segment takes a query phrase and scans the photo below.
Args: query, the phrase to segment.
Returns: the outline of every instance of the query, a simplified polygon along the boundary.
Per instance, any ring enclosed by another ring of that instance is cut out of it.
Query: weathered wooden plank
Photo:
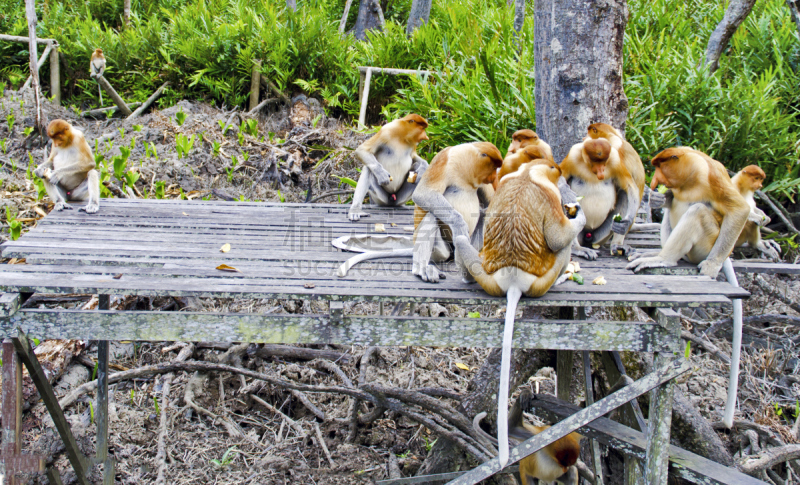
[[[169,340],[271,343],[399,346],[498,347],[502,344],[503,321],[498,319],[466,319],[406,317],[366,317],[344,316],[339,324],[328,315],[227,314],[180,312],[123,312],[46,309],[23,309],[9,319],[0,320],[0,335],[15,335],[17,325],[31,335],[73,339],[158,341]],[[516,322],[513,344],[517,348],[630,350],[639,351],[673,351],[679,349],[680,342],[655,323],[623,322],[594,322],[523,320]]]
[[[287,266],[282,273],[265,277],[259,274],[248,275],[244,273],[219,271],[219,276],[198,277],[194,275],[177,278],[157,278],[151,274],[133,274],[117,278],[109,274],[77,274],[53,273],[43,264],[41,273],[16,271],[0,267],[0,272],[3,276],[0,288],[8,292],[14,291],[27,292],[23,288],[38,288],[38,292],[69,287],[74,289],[86,288],[86,293],[99,288],[122,290],[135,289],[141,290],[198,292],[221,291],[231,294],[257,292],[267,287],[295,291],[301,288],[309,290],[308,294],[340,294],[338,290],[347,290],[345,294],[351,294],[351,290],[373,292],[378,296],[391,296],[395,289],[413,294],[428,295],[456,292],[477,296],[483,292],[476,284],[468,285],[451,278],[437,284],[424,284],[409,278],[402,280],[398,278],[397,284],[376,282],[371,278],[357,279],[353,276],[339,279],[317,278],[304,268]],[[748,291],[702,277],[675,276],[668,279],[641,275],[620,277],[609,276],[609,285],[579,285],[573,282],[567,282],[551,290],[548,295],[570,294],[582,297],[590,295],[602,296],[623,292],[630,296],[645,298],[658,295],[669,297],[678,296],[723,295],[736,298],[745,298],[749,296]],[[301,276],[296,280],[288,279],[293,273]]]
[[[19,293],[0,293],[0,317],[7,317],[16,313],[20,306],[20,297]]]
[[[690,482],[706,485],[764,485],[765,482],[744,474],[733,468],[729,468],[673,445],[669,446],[670,475],[677,476]],[[577,430],[582,434],[598,441],[627,455],[640,459],[645,459],[646,439],[645,434],[605,418],[600,418]],[[530,402],[536,410],[536,414],[550,421],[559,421],[581,411],[580,407],[541,393]]]
[[[683,359],[678,359],[665,366],[661,366],[654,372],[610,395],[598,401],[593,405],[581,410],[513,448],[510,453],[509,464],[513,464],[543,448],[558,439],[582,427],[644,393],[687,372],[691,367],[690,363]],[[489,477],[502,469],[498,457],[482,464],[455,480],[448,483],[451,485],[473,485]]]

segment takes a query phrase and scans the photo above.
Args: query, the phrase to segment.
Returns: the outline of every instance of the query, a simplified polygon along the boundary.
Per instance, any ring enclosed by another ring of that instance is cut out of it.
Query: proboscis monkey
[[[512,142],[508,149],[506,156],[507,157],[528,146],[537,146],[543,151],[541,152],[546,156],[538,157],[546,159],[553,160],[551,147],[547,143],[540,139],[536,133],[529,129],[523,129],[515,132],[512,136]]]
[[[72,209],[64,202],[69,201],[87,201],[87,205],[81,209],[89,213],[96,213],[99,208],[99,174],[96,169],[96,164],[90,148],[81,131],[73,127],[67,122],[57,118],[48,124],[47,133],[52,141],[52,149],[47,160],[38,166],[34,173],[43,180],[47,192],[55,205],[54,210]]]
[[[739,193],[722,164],[699,151],[686,147],[677,147],[663,150],[650,161],[656,169],[651,182],[651,190],[662,183],[673,192],[664,207],[664,216],[661,228],[661,250],[657,252],[647,252],[630,256],[627,268],[636,271],[646,268],[675,266],[682,257],[698,266],[702,274],[715,278],[725,260],[730,254],[750,214],[750,207],[744,197]]]
[[[102,49],[98,48],[92,53],[90,61],[90,77],[95,79],[99,76],[102,76],[104,72],[106,65],[106,61]],[[98,87],[100,104],[102,107],[103,101],[102,94],[102,90],[98,81]]]
[[[498,183],[506,175],[516,172],[521,165],[525,164],[538,159],[553,160],[547,156],[550,151],[549,146],[545,149],[546,144],[543,142],[537,145],[529,145],[514,151],[510,148],[501,168],[498,175]]]
[[[485,216],[485,236],[483,249],[479,254],[466,236],[457,236],[455,240],[457,261],[472,275],[486,292],[493,296],[507,296],[507,302],[502,351],[500,385],[498,396],[498,428],[499,460],[504,467],[509,455],[507,420],[511,347],[516,308],[521,296],[537,297],[546,293],[553,285],[563,281],[565,271],[570,259],[571,245],[587,220],[581,208],[577,204],[574,219],[566,217],[557,181],[561,175],[560,167],[551,161],[537,159],[503,178]]]
[[[762,256],[775,261],[780,260],[780,246],[774,241],[761,239],[760,228],[770,222],[770,218],[761,210],[757,207],[754,198],[755,191],[762,188],[766,175],[762,169],[756,165],[749,165],[739,172],[731,179],[734,185],[747,202],[751,210],[746,223],[734,247],[748,246],[758,250]]]
[[[372,202],[382,206],[401,206],[410,200],[420,178],[428,168],[428,163],[417,155],[416,148],[419,142],[428,139],[425,131],[428,125],[426,119],[416,114],[410,114],[400,119],[395,120],[380,128],[378,132],[355,150],[354,155],[364,164],[353,197],[353,201],[348,214],[349,220],[356,221],[370,214],[362,212],[363,200],[368,192]]]
[[[437,283],[441,276],[437,267],[430,262],[442,262],[450,258],[452,235],[463,235],[477,248],[483,247],[483,222],[481,212],[482,197],[481,192],[487,185],[491,187],[497,177],[497,170],[502,164],[501,154],[493,144],[486,142],[474,142],[446,148],[437,154],[431,162],[429,169],[418,179],[413,198],[416,205],[414,214],[415,230],[408,248],[379,251],[368,251],[353,257],[341,265],[336,274],[342,278],[357,263],[367,260],[391,257],[413,257],[412,272],[428,282]],[[462,271],[463,277],[468,278],[468,273]]]
[[[580,454],[580,445],[581,435],[574,432],[551,443],[544,448],[520,460],[519,465],[519,471],[522,485],[535,485],[537,479],[550,483],[554,481],[563,485],[577,485],[579,477],[576,465]],[[523,442],[549,428],[550,426],[534,426],[524,422],[523,411],[529,408],[532,395],[529,389],[523,389],[509,412],[507,424],[510,437],[518,442]],[[493,441],[492,437],[485,433],[479,426],[480,421],[486,413],[479,413],[472,422],[475,431]]]
[[[583,197],[582,204],[586,213],[586,226],[573,247],[573,253],[590,260],[596,259],[598,253],[588,247],[597,248],[610,239],[612,254],[625,254],[631,250],[624,244],[624,239],[635,219],[643,195],[645,179],[644,167],[638,154],[616,129],[605,123],[594,123],[587,128],[587,137],[581,142],[573,146],[561,165],[564,176],[574,192]]]
[[[414,216],[415,228],[412,272],[428,282],[438,282],[440,277],[438,269],[430,261],[439,262],[447,260],[451,254],[449,243],[461,236],[478,248],[483,244],[483,222],[481,218],[481,202],[478,192],[482,185],[494,183],[502,163],[501,152],[490,142],[474,142],[446,148],[436,155],[412,196],[416,205]],[[463,276],[469,279],[469,274],[461,268]]]

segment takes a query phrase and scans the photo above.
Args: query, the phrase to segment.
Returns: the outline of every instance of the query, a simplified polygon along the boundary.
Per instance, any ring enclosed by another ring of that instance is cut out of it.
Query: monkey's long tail
[[[363,261],[373,259],[399,257],[413,257],[413,248],[408,248],[406,249],[398,249],[383,251],[367,251],[359,254],[349,259],[340,266],[337,271],[337,276],[342,277],[346,276],[349,270],[355,265]]]
[[[102,88],[99,83],[99,82],[96,81],[97,83],[99,95],[100,105],[100,107],[103,107],[103,105]]]
[[[730,429],[733,425],[733,421],[738,387],[738,383],[739,365],[742,339],[743,316],[742,299],[733,299],[733,336],[731,362],[726,406],[723,421],[726,427]],[[735,287],[739,286],[732,264],[731,259],[727,258],[724,262],[722,268],[724,274],[728,282]]]
[[[510,362],[512,341],[516,309],[522,294],[521,290],[516,286],[511,286],[507,292],[507,309],[504,328],[501,361],[501,369],[498,399],[498,416],[497,420],[499,461],[502,467],[505,467],[509,459],[508,424],[508,407]]]

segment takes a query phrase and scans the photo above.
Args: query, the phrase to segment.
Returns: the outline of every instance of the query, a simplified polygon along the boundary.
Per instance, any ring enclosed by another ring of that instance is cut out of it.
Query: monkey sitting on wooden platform
[[[428,168],[428,163],[417,155],[416,148],[419,142],[428,139],[425,131],[428,125],[426,119],[416,114],[409,114],[403,118],[395,120],[380,128],[378,132],[355,150],[354,155],[364,164],[354,192],[352,204],[347,217],[353,222],[370,214],[362,212],[363,201],[368,193],[373,203],[383,206],[401,206],[410,200],[417,185],[417,181]]]
[[[55,205],[54,210],[72,209],[64,202],[71,201],[87,201],[87,205],[80,209],[88,213],[96,213],[99,208],[99,176],[93,154],[81,131],[73,127],[66,120],[56,119],[47,126],[47,133],[52,141],[52,149],[47,160],[36,168],[34,173],[44,181],[45,188],[49,196]]]
[[[568,218],[562,205],[562,198],[557,183],[561,173],[560,167],[550,160],[540,159],[524,165],[518,170],[502,179],[485,215],[484,245],[480,255],[466,236],[456,236],[455,241],[457,262],[471,274],[486,292],[493,296],[507,296],[507,304],[502,351],[500,386],[498,397],[498,437],[500,462],[504,467],[509,455],[507,419],[511,347],[516,307],[521,296],[537,297],[546,293],[553,285],[561,282],[570,259],[571,245],[586,223],[586,217],[579,204],[571,204],[567,211],[574,212],[573,219]]]

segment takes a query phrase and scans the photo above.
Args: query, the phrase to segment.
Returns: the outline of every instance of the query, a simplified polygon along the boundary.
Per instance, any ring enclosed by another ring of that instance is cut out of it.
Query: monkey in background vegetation
[[[372,202],[382,206],[402,206],[410,199],[417,185],[417,180],[424,174],[428,167],[428,163],[416,154],[416,148],[419,142],[428,139],[425,131],[428,125],[424,118],[415,114],[410,114],[402,118],[391,122],[384,126],[373,136],[358,147],[354,154],[364,165],[356,186],[348,216],[351,222],[370,215],[362,211],[363,200],[368,193]]]
[[[96,213],[99,208],[99,174],[96,169],[96,165],[92,152],[81,131],[73,127],[66,121],[59,119],[52,121],[47,128],[47,133],[52,141],[52,149],[47,160],[36,168],[34,173],[44,181],[45,189],[55,205],[54,210],[72,209],[64,202],[69,201],[87,201],[87,205],[81,209],[89,213]]]
[[[106,61],[102,49],[98,48],[92,53],[90,61],[90,76],[96,80],[97,76],[102,76],[104,72],[106,65]],[[101,107],[103,103],[102,93],[102,89],[97,80],[98,86],[100,103]]]
[[[762,256],[775,261],[780,260],[780,246],[774,241],[761,239],[760,228],[770,223],[770,218],[761,210],[757,207],[754,198],[755,191],[761,189],[766,176],[765,172],[756,165],[750,165],[738,172],[731,180],[734,185],[747,202],[751,210],[746,223],[734,247],[747,246],[758,250]]]
[[[557,185],[561,172],[559,166],[552,161],[540,159],[522,166],[515,172],[503,177],[485,215],[485,237],[483,249],[479,254],[466,236],[458,235],[455,240],[457,262],[468,271],[489,295],[508,297],[502,348],[500,384],[498,395],[498,430],[499,460],[503,467],[508,461],[509,453],[507,420],[511,347],[516,307],[522,295],[537,297],[546,293],[553,285],[563,281],[563,276],[570,259],[571,245],[587,221],[580,205],[576,205],[575,217],[571,220],[565,215],[561,194]]]
[[[661,241],[662,247],[660,251],[636,253],[630,256],[627,268],[636,271],[647,268],[675,266],[682,257],[698,266],[702,274],[716,278],[723,263],[730,254],[748,219],[751,209],[746,200],[739,192],[722,164],[703,153],[687,147],[677,147],[663,150],[650,161],[656,169],[651,182],[651,189],[655,190],[658,184],[663,184],[673,192],[665,207],[661,230]]]

